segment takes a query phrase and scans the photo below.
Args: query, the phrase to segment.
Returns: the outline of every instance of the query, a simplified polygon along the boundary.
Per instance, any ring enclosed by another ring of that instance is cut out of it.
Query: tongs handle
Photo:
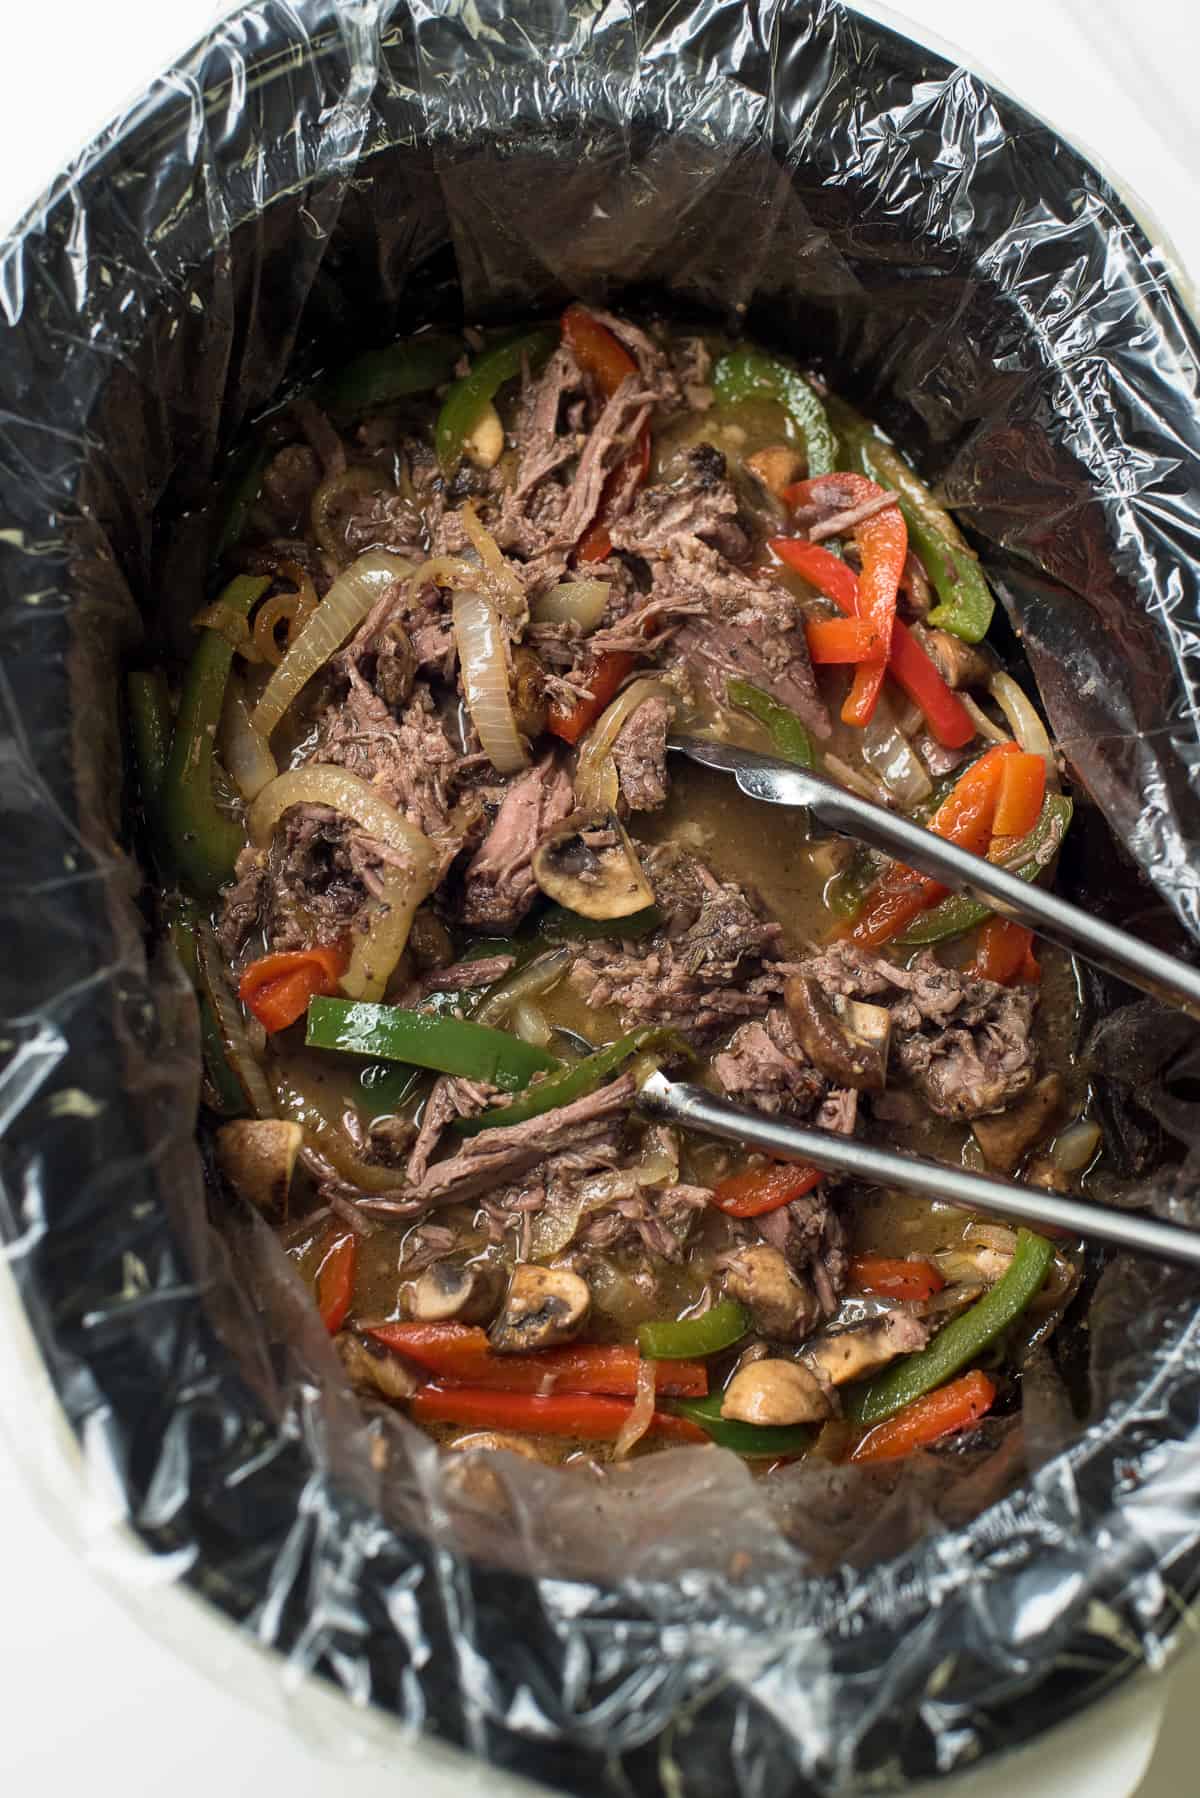
[[[1022,881],[993,863],[960,848],[878,805],[845,790],[827,777],[770,756],[689,739],[674,739],[670,745],[691,758],[734,775],[742,792],[761,801],[807,808],[831,831],[864,842],[949,887],[982,900],[1001,917],[1027,923],[1048,940],[1110,972],[1200,1021],[1200,971],[1030,882]]]

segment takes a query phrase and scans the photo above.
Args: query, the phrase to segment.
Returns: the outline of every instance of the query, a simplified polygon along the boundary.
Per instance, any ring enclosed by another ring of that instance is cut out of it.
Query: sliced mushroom
[[[921,645],[933,661],[947,684],[954,689],[986,685],[996,668],[985,652],[949,632],[920,625],[913,630]]]
[[[724,1393],[721,1408],[723,1418],[759,1425],[791,1425],[823,1421],[832,1414],[832,1406],[816,1375],[809,1369],[796,1362],[780,1359],[765,1359],[744,1367],[735,1374]]]
[[[781,498],[785,488],[797,480],[804,466],[803,459],[795,449],[786,445],[769,445],[745,458],[742,465],[776,498]]]
[[[570,1270],[519,1263],[513,1270],[503,1307],[489,1334],[492,1347],[497,1353],[519,1353],[572,1340],[586,1322],[592,1297],[586,1281]]]
[[[765,1243],[746,1246],[737,1252],[725,1267],[725,1284],[728,1294],[742,1303],[751,1311],[756,1329],[765,1336],[781,1341],[801,1342],[813,1328],[820,1315],[820,1307],[815,1292],[794,1273],[786,1258],[779,1249]]]
[[[463,450],[468,459],[478,468],[489,469],[495,466],[504,451],[505,441],[503,425],[495,406],[489,402],[485,407],[477,423],[463,441]]]
[[[540,889],[566,908],[588,918],[601,920],[625,917],[654,904],[654,895],[630,838],[614,812],[586,818],[576,814],[566,825],[539,844],[532,859],[532,871]]]
[[[1011,1172],[1029,1148],[1045,1135],[1062,1109],[1064,1101],[1064,1082],[1058,1073],[1044,1075],[1025,1096],[1003,1113],[973,1120],[972,1129],[987,1162],[998,1171]]]
[[[531,740],[540,736],[546,729],[549,708],[545,688],[545,672],[542,662],[533,650],[523,645],[512,650],[510,688],[513,713],[518,730]]]
[[[467,1323],[484,1323],[494,1314],[499,1301],[500,1271],[494,1264],[485,1262],[463,1263],[446,1260],[432,1263],[404,1291],[412,1319],[427,1322],[455,1320]]]
[[[926,1345],[930,1334],[929,1326],[910,1310],[897,1308],[869,1322],[826,1333],[808,1344],[803,1352],[803,1359],[819,1380],[837,1386],[871,1375],[899,1356],[918,1351]]]
[[[784,986],[785,1003],[796,1037],[816,1067],[838,1085],[868,1092],[880,1092],[885,1088],[892,1016],[886,1008],[828,996],[814,979],[806,976],[792,976]]]
[[[271,1219],[286,1220],[291,1179],[303,1138],[302,1128],[298,1123],[276,1119],[243,1119],[224,1124],[216,1131],[216,1155],[221,1171],[241,1196]]]
[[[940,1291],[921,1301],[915,1307],[924,1321],[930,1326],[931,1333],[935,1334],[955,1317],[967,1310],[981,1298],[988,1289],[983,1282],[968,1279],[948,1285]]]
[[[343,1331],[334,1338],[334,1347],[353,1386],[361,1390],[372,1390],[391,1400],[402,1400],[411,1396],[418,1386],[418,1378],[409,1365],[378,1342],[351,1331]]]

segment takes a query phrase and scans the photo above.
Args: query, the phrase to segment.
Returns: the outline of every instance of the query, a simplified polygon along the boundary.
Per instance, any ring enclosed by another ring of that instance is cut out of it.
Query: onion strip
[[[652,1423],[656,1402],[656,1362],[642,1359],[637,1367],[636,1394],[631,1412],[622,1424],[614,1445],[613,1454],[614,1462],[624,1459],[647,1432]]]
[[[1056,760],[1048,734],[1036,709],[1019,684],[1007,673],[997,672],[990,678],[989,691],[1006,716],[1016,741],[1023,751],[1040,755],[1045,759],[1047,789],[1056,793],[1059,789]]]
[[[307,683],[361,623],[388,584],[412,576],[412,563],[387,551],[375,550],[365,553],[339,575],[269,679],[252,717],[253,726],[267,741],[282,717]]]
[[[467,499],[460,509],[459,515],[464,531],[479,557],[483,566],[494,578],[493,584],[497,601],[510,618],[522,616],[526,610],[524,590],[511,564],[507,561],[495,540],[481,523],[471,501]]]
[[[1002,743],[1011,741],[1009,733],[991,719],[966,691],[960,691],[957,696],[974,724],[979,735],[992,742]]]
[[[342,767],[313,763],[285,772],[263,789],[252,805],[247,818],[251,840],[264,847],[284,812],[295,804],[310,803],[328,806],[354,821],[367,834],[394,850],[404,865],[385,864],[381,876],[382,894],[371,899],[368,930],[354,936],[349,965],[340,985],[349,998],[380,999],[405,947],[415,911],[435,886],[440,854],[431,841],[388,803],[376,789]]]
[[[674,708],[678,699],[676,691],[661,679],[649,677],[634,681],[613,700],[597,720],[579,750],[575,778],[576,803],[579,810],[591,813],[609,812],[616,808],[619,786],[612,748],[624,725],[642,703],[652,697],[664,697]]]
[[[501,1026],[516,1006],[547,993],[560,981],[574,957],[575,952],[570,945],[564,945],[538,956],[523,967],[508,974],[492,989],[473,1015],[473,1022],[492,1027]]]
[[[252,726],[249,701],[241,681],[231,675],[226,694],[218,737],[217,750],[222,764],[244,799],[250,803],[278,774],[277,764],[266,742]]]
[[[584,634],[591,632],[599,622],[607,606],[612,583],[599,580],[560,582],[538,595],[531,607],[531,616],[537,623],[576,624]]]
[[[529,764],[528,745],[516,726],[511,697],[508,648],[495,606],[479,592],[457,589],[452,598],[453,627],[467,707],[484,751],[498,772],[510,775]]]
[[[906,810],[930,797],[933,791],[932,782],[908,740],[900,729],[885,695],[881,694],[873,717],[862,733],[860,749],[863,760]]]

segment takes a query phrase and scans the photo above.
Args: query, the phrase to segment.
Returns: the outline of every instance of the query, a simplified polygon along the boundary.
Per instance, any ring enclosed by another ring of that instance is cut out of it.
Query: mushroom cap
[[[582,1327],[590,1310],[591,1294],[586,1281],[568,1269],[518,1263],[513,1271],[503,1306],[489,1334],[492,1348],[499,1353],[518,1353],[571,1340]]]
[[[589,918],[601,920],[627,917],[654,904],[654,895],[631,840],[614,811],[603,814],[573,816],[562,828],[543,839],[532,857],[532,871],[540,889],[567,909]]]
[[[831,1404],[815,1374],[797,1362],[770,1358],[747,1364],[736,1373],[724,1393],[721,1409],[721,1417],[758,1425],[794,1425],[825,1420],[832,1414]]]
[[[218,1164],[225,1177],[240,1195],[270,1218],[286,1219],[290,1184],[304,1132],[298,1123],[279,1119],[240,1119],[222,1125],[216,1132],[215,1145]]]

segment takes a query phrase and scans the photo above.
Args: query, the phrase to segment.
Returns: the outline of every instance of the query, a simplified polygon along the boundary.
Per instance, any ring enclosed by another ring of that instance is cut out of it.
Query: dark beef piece
[[[762,1021],[748,1022],[737,1029],[726,1048],[713,1059],[712,1070],[727,1095],[737,1102],[750,1104],[767,1113],[807,1114],[825,1097],[826,1080],[809,1061],[796,1039],[785,1010],[774,1006]]]
[[[425,1174],[432,1156],[448,1123],[459,1117],[471,1117],[485,1109],[498,1090],[489,1084],[443,1074],[436,1080],[425,1102],[420,1128],[408,1159],[406,1177],[410,1185],[419,1185]]]
[[[651,392],[656,411],[668,416],[683,410],[684,401],[679,382],[666,350],[644,331],[624,318],[608,312],[592,309],[592,316],[607,327],[629,351],[637,362],[643,386]]]
[[[518,463],[514,499],[522,500],[549,474],[580,452],[583,446],[580,434],[574,430],[559,431],[562,402],[569,395],[582,393],[584,385],[582,373],[570,349],[561,345],[551,357],[540,376],[523,382],[521,402],[515,432]]]
[[[613,527],[611,534],[615,547],[646,558],[664,551],[670,552],[680,537],[690,536],[702,541],[731,561],[745,560],[751,546],[748,534],[738,520],[738,500],[726,476],[725,456],[711,444],[698,444],[688,452],[688,473],[675,483],[644,488],[626,518]]]
[[[450,1204],[508,1185],[555,1155],[580,1155],[582,1165],[588,1165],[587,1146],[608,1135],[610,1123],[628,1109],[636,1089],[633,1077],[627,1075],[589,1095],[520,1124],[488,1129],[468,1139],[455,1155],[430,1167],[407,1194],[416,1205]]]
[[[571,813],[574,802],[570,778],[550,755],[515,779],[507,790],[490,830],[464,875],[463,920],[468,927],[506,933],[515,928],[532,905],[537,889],[531,869],[532,855],[540,839]]]
[[[849,1136],[855,1133],[858,1109],[858,1090],[851,1088],[835,1088],[830,1089],[818,1108],[813,1120],[816,1127]]]
[[[1036,1048],[1030,1036],[1036,995],[1030,987],[1006,988],[942,966],[931,951],[924,951],[907,970],[847,944],[839,944],[806,961],[802,969],[829,993],[886,1004],[892,1015],[891,1061],[896,1070],[909,1077],[933,1112],[963,1120],[1000,1111],[1031,1086],[1036,1069]]]
[[[668,915],[664,926],[639,942],[626,942],[618,949],[605,940],[581,945],[570,977],[591,1005],[615,1007],[627,1028],[652,1021],[671,1025],[699,1043],[741,1018],[761,1016],[768,1010],[770,991],[779,992],[788,964],[772,962],[780,933],[780,926],[763,920],[749,899],[736,885],[719,881],[700,861],[675,855],[663,863],[668,875],[661,888]],[[648,856],[646,865],[656,896],[660,893],[657,858]]]
[[[666,762],[666,740],[672,717],[672,708],[665,699],[656,696],[643,701],[625,722],[613,743],[612,754],[617,773],[620,795],[632,811],[651,811],[665,804],[668,794],[668,780]]]
[[[235,866],[235,881],[222,892],[222,912],[217,931],[218,941],[227,959],[233,962],[241,952],[250,934],[260,921],[266,898],[267,858],[263,852],[248,845],[239,853]]]
[[[372,549],[380,548],[406,555],[419,563],[426,556],[426,536],[421,513],[411,500],[394,492],[384,485],[382,473],[380,491],[356,493],[343,512],[343,534],[347,552],[354,558]]]
[[[353,927],[367,897],[353,855],[346,821],[330,807],[301,803],[285,812],[273,836],[267,864],[265,923],[271,948],[276,951],[296,949],[314,943],[336,944]]]
[[[661,1188],[643,1188],[630,1181],[629,1190],[616,1195],[609,1203],[588,1215],[581,1228],[578,1239],[581,1248],[609,1253],[643,1253],[668,1262],[682,1263],[688,1239],[698,1216],[711,1205],[712,1193],[707,1187],[679,1183]]]
[[[322,477],[321,465],[314,450],[306,444],[290,444],[277,452],[266,466],[260,491],[260,503],[268,508],[283,530],[306,526],[311,499]]]
[[[713,361],[712,354],[701,337],[675,338],[670,349],[672,365],[686,404],[692,411],[705,411],[713,404],[713,393],[709,382]]]
[[[573,547],[594,520],[609,472],[626,453],[646,421],[653,394],[647,392],[635,377],[629,376],[620,385],[606,404],[581,454],[563,509],[547,547],[567,549]],[[618,517],[622,508],[615,494],[608,503],[611,516]]]
[[[754,1221],[759,1235],[783,1253],[791,1266],[799,1273],[808,1275],[825,1314],[832,1317],[848,1277],[848,1262],[844,1229],[825,1186],[821,1185],[785,1206]]]
[[[337,763],[378,787],[382,795],[428,836],[444,835],[451,829],[451,789],[463,759],[449,742],[427,686],[418,682],[401,717],[397,719],[379,695],[372,691],[354,665],[349,666],[350,688],[344,700],[331,704],[322,715],[311,761]]]

